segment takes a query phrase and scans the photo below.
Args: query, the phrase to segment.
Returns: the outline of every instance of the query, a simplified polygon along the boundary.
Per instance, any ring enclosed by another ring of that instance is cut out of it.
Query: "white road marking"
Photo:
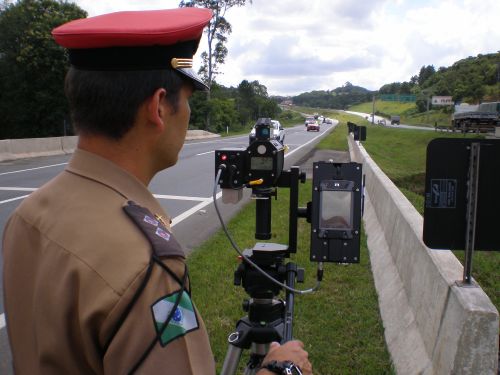
[[[3,175],[18,173],[35,170],[47,168],[59,166],[63,165],[67,165],[69,163],[65,162],[67,163],[62,163],[50,165],[39,167],[31,168],[22,170],[18,170],[14,171],[0,173],[0,176]]]
[[[171,225],[172,227],[181,222],[198,211],[202,209],[208,205],[212,203],[213,199],[211,196],[210,198],[206,198],[205,201],[202,202],[188,210],[179,215],[172,219],[172,223]],[[222,196],[222,192],[219,192],[216,196],[217,200],[218,199]]]
[[[0,191],[34,191],[38,189],[36,188],[31,188],[13,187],[0,187]]]
[[[26,195],[18,197],[17,197],[1,201],[0,200],[0,205],[3,204],[18,200],[23,199],[29,196],[30,195]]]
[[[327,132],[325,130],[324,132],[318,135],[307,142],[299,147],[291,151],[286,154],[285,155],[285,159],[288,155],[289,156],[303,147],[307,145],[315,140],[319,137],[320,137],[324,136]],[[335,123],[333,127],[335,127],[336,124]]]
[[[216,151],[214,150],[210,151],[197,154],[195,155],[198,156],[199,156],[207,154],[213,153]]]
[[[195,201],[204,201],[208,198],[202,197],[197,197],[183,196],[169,195],[153,194],[155,198],[166,199],[176,200]]]
[[[198,142],[184,143],[183,147],[186,146],[196,145],[200,144],[215,143],[231,143],[240,138],[245,138],[248,136],[244,135],[246,136],[240,136],[229,138],[214,138],[213,140],[209,141]]]
[[[6,326],[5,315],[6,314],[0,314],[0,330],[4,328]]]

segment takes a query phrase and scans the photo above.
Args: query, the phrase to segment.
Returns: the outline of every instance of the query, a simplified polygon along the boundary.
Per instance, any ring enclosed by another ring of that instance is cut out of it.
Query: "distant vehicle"
[[[333,120],[330,118],[326,118],[326,124],[333,124]]]
[[[306,130],[309,131],[314,130],[316,131],[320,131],[320,127],[319,123],[315,120],[314,119],[311,121],[307,121],[306,119]]]
[[[307,124],[311,122],[315,122],[317,120],[312,116],[307,116],[304,121],[304,125],[307,126]]]
[[[456,105],[454,113],[453,113],[451,122],[452,130],[458,130],[464,132],[471,131],[484,132],[493,131],[496,126],[500,126],[500,102],[490,102],[477,105]]]
[[[270,139],[273,139],[278,141],[282,144],[284,144],[285,135],[285,131],[283,127],[281,125],[279,121],[275,120],[271,120],[271,130]],[[251,143],[256,140],[255,130],[255,126],[253,126],[251,131],[249,135],[249,143]]]
[[[391,115],[390,122],[391,120],[391,125],[400,125],[400,116],[396,115],[392,116]]]

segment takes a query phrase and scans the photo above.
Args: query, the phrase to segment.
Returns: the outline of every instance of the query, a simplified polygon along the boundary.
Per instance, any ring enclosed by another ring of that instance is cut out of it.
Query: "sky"
[[[257,80],[267,87],[269,95],[294,95],[315,90],[332,90],[348,82],[372,90],[377,90],[386,83],[409,81],[425,65],[432,65],[437,69],[442,66],[446,67],[463,58],[500,51],[499,0],[276,0],[253,0],[251,4],[247,1],[247,6],[231,8],[225,15],[233,29],[227,41],[228,55],[219,75],[216,79],[221,85],[237,87],[243,79],[251,81]],[[104,1],[86,0],[72,0],[91,16],[123,10],[142,10],[176,8],[179,0],[108,0]],[[208,48],[206,39],[202,39],[197,55]],[[201,63],[195,58],[195,71]]]

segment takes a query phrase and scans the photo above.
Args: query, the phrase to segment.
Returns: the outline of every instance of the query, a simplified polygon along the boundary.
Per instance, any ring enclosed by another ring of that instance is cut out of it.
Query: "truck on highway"
[[[485,132],[494,131],[495,127],[500,126],[500,102],[490,102],[477,105],[470,105],[464,104],[455,106],[455,112],[452,114],[451,125],[453,131],[457,130],[464,132],[472,131],[477,132]]]
[[[400,125],[400,116],[398,115],[393,115],[390,117],[391,125]]]

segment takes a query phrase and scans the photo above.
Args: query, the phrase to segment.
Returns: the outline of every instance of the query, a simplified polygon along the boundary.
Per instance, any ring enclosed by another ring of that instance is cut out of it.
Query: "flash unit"
[[[317,162],[313,165],[313,188],[311,210],[311,260],[321,262],[358,263],[360,258],[360,246],[361,218],[363,193],[362,180],[362,165],[358,163],[345,163]]]

